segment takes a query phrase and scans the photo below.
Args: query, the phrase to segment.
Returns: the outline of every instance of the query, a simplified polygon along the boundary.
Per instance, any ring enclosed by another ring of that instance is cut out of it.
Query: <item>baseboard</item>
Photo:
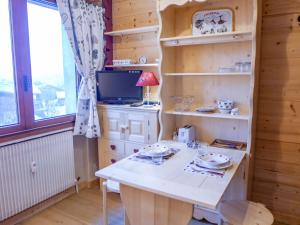
[[[95,180],[89,181],[84,181],[79,183],[78,186],[79,190],[83,190],[87,188],[91,188],[97,186],[99,186],[99,179],[97,178],[93,179]]]
[[[16,215],[5,220],[0,222],[0,225],[13,225],[21,222],[29,218],[47,208],[59,202],[73,194],[77,192],[76,191],[75,187],[71,187],[65,191],[50,198]]]

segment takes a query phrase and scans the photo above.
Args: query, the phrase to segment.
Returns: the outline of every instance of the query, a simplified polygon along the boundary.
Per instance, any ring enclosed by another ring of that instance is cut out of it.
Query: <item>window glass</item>
[[[41,120],[75,113],[76,107],[76,85],[75,66],[72,51],[65,31],[61,23],[61,19],[58,11],[50,7],[42,6],[29,2],[27,3],[28,13],[29,34],[30,44],[31,70],[32,78],[32,84],[34,107],[34,116],[35,120]]]
[[[18,123],[18,110],[16,98],[16,93],[13,64],[11,36],[10,18],[9,11],[9,0],[0,0],[0,34],[1,32],[0,39],[0,60],[1,64],[0,65],[0,127],[16,124]]]

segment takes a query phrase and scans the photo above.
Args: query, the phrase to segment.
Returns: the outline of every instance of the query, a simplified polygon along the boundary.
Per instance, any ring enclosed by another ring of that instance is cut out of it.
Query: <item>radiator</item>
[[[0,148],[0,221],[12,216],[41,202],[69,188],[74,185],[75,181],[74,153],[73,144],[73,136],[71,131],[60,133],[23,142],[6,146]]]

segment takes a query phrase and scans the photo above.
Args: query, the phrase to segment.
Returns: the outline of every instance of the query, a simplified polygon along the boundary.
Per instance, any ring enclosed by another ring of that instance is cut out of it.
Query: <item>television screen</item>
[[[137,87],[136,84],[142,72],[141,70],[131,70],[129,71],[98,71],[96,74],[97,78],[98,96],[98,101],[105,103],[112,104],[130,104],[136,102],[143,101],[143,87]]]

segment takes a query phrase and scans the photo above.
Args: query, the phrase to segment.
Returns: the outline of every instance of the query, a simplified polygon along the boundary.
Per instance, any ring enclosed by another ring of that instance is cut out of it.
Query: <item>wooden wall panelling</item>
[[[300,12],[300,1],[298,0],[286,0],[282,1],[274,0],[264,0],[264,12],[263,10],[264,16],[272,15],[276,15],[277,16],[281,14],[285,14],[298,13]]]
[[[112,30],[116,31],[126,29],[136,28],[140,27],[157,25],[158,21],[156,9],[156,0],[149,0],[145,1],[137,0],[112,0]],[[147,33],[124,35],[122,36],[113,37],[113,59],[131,59],[137,62],[141,56],[147,56],[147,63],[154,63],[158,57],[158,49],[157,32],[147,32]],[[151,87],[151,94],[152,92],[151,100],[158,100],[158,87]],[[143,70],[148,71],[152,71],[158,74],[157,68],[153,67],[151,68],[143,68]],[[138,67],[133,69],[139,69]],[[159,75],[157,78],[160,79]]]
[[[113,7],[113,30],[117,30],[133,28],[145,26],[156,25],[158,24],[157,18],[156,7],[156,0],[149,0],[145,1],[137,0],[113,0],[112,9]]]
[[[277,221],[281,224],[300,225],[300,129],[300,31],[300,0],[294,0],[281,1],[273,0],[264,0],[262,35],[262,51],[258,114],[255,165],[255,171],[252,196],[255,201],[259,201],[267,205],[272,211]]]

